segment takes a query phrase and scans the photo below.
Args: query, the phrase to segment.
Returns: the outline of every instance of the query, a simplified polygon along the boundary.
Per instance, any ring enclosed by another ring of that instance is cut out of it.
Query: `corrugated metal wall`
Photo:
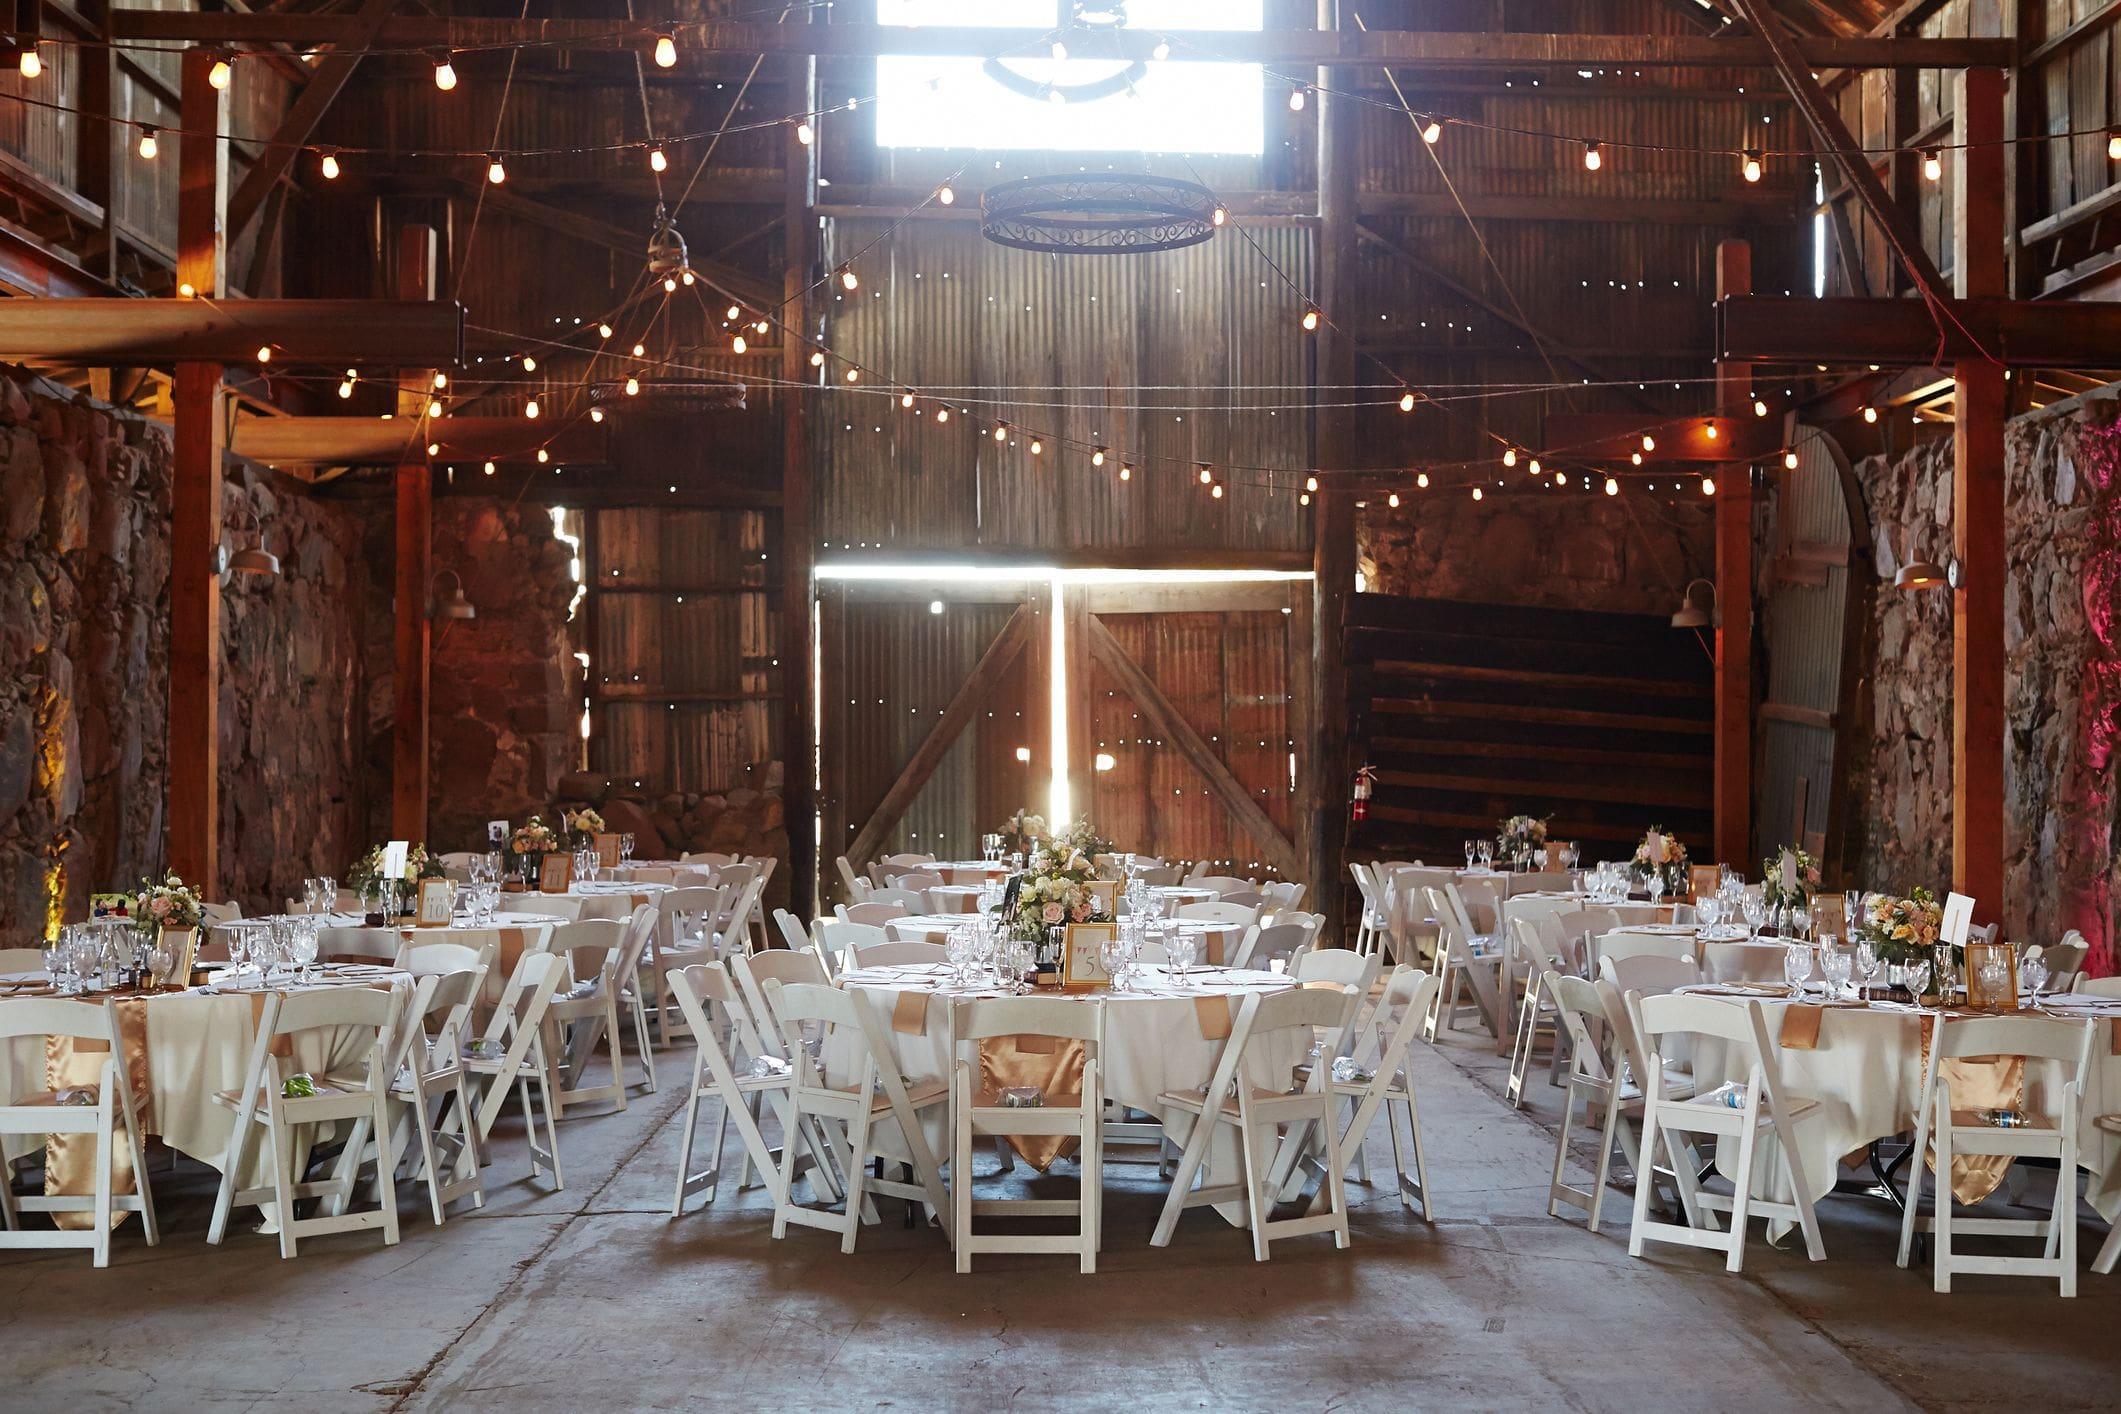
[[[591,741],[591,766],[623,780],[643,780],[664,790],[721,792],[748,781],[746,768],[779,758],[778,594],[767,587],[772,529],[764,512],[603,510],[585,513],[590,594],[585,604],[597,725]]]
[[[994,404],[951,398],[978,414],[941,425],[899,409],[899,387],[836,387],[815,422],[820,536],[829,543],[904,549],[1295,549],[1309,544],[1308,515],[1297,506],[1300,478],[1270,487],[1259,474],[1229,470],[1227,498],[1213,500],[1194,478],[1195,462],[1299,469],[1308,466],[1308,417],[1299,410],[1230,410],[1277,400],[1303,407],[1310,351],[1297,323],[1302,303],[1232,231],[1187,250],[1132,257],[1046,257],[995,246],[970,225],[932,223],[887,240],[883,221],[828,221],[827,259],[835,264],[877,242],[858,262],[860,291],[834,290],[823,325],[825,343],[919,391],[980,387],[1018,389]],[[1250,233],[1299,284],[1310,288],[1309,239],[1300,229],[1266,229]],[[974,425],[998,418],[1058,441],[1034,459],[1023,439],[1000,445]],[[1120,483],[1115,464],[1092,468],[1089,448],[1100,444],[1141,454],[1130,483]],[[1136,387],[1169,386],[1138,401],[1167,405],[1215,403],[1212,413],[1136,408]],[[1287,388],[1282,394],[1213,391],[1246,383]]]
[[[1760,714],[1760,776],[1755,795],[1755,835],[1764,850],[1828,835],[1833,793],[1834,754],[1844,635],[1848,614],[1850,525],[1837,454],[1826,438],[1800,435],[1798,469],[1779,473],[1768,546],[1759,563],[1765,698]],[[1804,803],[1802,818],[1797,815],[1800,792]]]

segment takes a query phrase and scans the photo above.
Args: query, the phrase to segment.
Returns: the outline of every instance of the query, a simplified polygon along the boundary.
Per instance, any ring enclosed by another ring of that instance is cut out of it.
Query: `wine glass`
[[[1721,923],[1724,915],[1724,901],[1713,894],[1704,894],[1696,900],[1695,906],[1696,920],[1702,926],[1704,938],[1708,936],[1716,930]]]
[[[636,848],[636,836],[630,832],[624,832],[620,834],[619,851],[622,864],[630,864]]]
[[[1122,975],[1126,945],[1121,935],[1116,931],[1103,939],[1100,944],[1100,959],[1109,984],[1116,987]]]
[[[1821,974],[1827,985],[1828,996],[1836,998],[1843,996],[1851,975],[1853,960],[1851,952],[1837,946],[1838,939],[1833,933],[1822,934],[1819,944],[1819,965]]]
[[[1647,889],[1650,902],[1653,908],[1661,907],[1665,891],[1665,880],[1661,871],[1652,868],[1647,877]]]
[[[1474,862],[1478,847],[1477,841],[1467,837],[1463,842],[1463,849],[1466,862],[1466,868],[1470,871],[1474,866]]]
[[[2009,980],[2009,962],[1998,952],[1990,952],[1984,956],[1977,973],[1985,996],[1992,1000],[2000,996]]]
[[[318,953],[318,938],[316,926],[313,919],[295,920],[289,935],[289,955],[292,961],[300,970],[300,980],[306,983]]]
[[[995,950],[995,938],[992,920],[983,914],[976,919],[971,932],[972,961],[977,974],[990,974]]]
[[[1748,927],[1748,939],[1757,939],[1767,917],[1767,908],[1764,897],[1749,892],[1744,895],[1741,908]]]
[[[1790,912],[1791,925],[1797,936],[1808,937],[1812,935],[1813,919],[1809,903],[1799,903]]]
[[[1802,995],[1804,979],[1811,973],[1813,960],[1811,944],[1793,941],[1785,945],[1784,960],[1784,973],[1793,999]]]
[[[2028,995],[2036,999],[2040,996],[2050,977],[2049,969],[2038,952],[2029,952],[2020,962],[2019,968],[2021,982]]]
[[[971,952],[969,929],[960,927],[949,930],[946,942],[946,958],[951,969],[953,982],[962,986],[966,978],[966,964]]]
[[[74,925],[66,925],[47,949],[45,961],[46,969],[59,993],[71,996],[74,992],[73,952],[76,932]]]
[[[1483,871],[1492,870],[1495,846],[1493,841],[1484,838],[1478,841],[1478,860],[1479,868]]]
[[[1905,971],[1905,984],[1912,996],[1919,998],[1929,991],[1931,975],[1931,964],[1926,956],[1918,956],[1906,964]]]
[[[1170,964],[1169,969],[1174,986],[1188,986],[1187,975],[1194,962],[1197,945],[1197,935],[1187,929],[1170,935],[1166,944]]]
[[[1868,939],[1859,939],[1854,948],[1852,969],[1865,994],[1880,972],[1882,965],[1873,945]]]
[[[1844,919],[1847,935],[1854,936],[1863,919],[1865,910],[1864,905],[1865,896],[1862,890],[1853,890],[1843,896]]]

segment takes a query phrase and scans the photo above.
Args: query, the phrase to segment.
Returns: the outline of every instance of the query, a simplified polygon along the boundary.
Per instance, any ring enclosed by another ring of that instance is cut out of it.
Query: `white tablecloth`
[[[1797,1122],[1801,1174],[1815,1201],[1832,1189],[1842,1156],[1861,1150],[1871,1142],[1912,1130],[1922,1082],[1921,1010],[1904,1004],[1875,1002],[1866,1007],[1826,1008],[1814,1050],[1778,1047],[1783,1091],[1820,1102],[1817,1110]],[[2085,1191],[2098,1212],[2110,1219],[2121,1213],[2121,1137],[2093,1126],[2095,1116],[2121,1111],[2121,1058],[2112,1054],[2111,1010],[2100,1012],[2078,1135],[2080,1164],[2090,1173]],[[1700,1090],[1745,1080],[1748,1062],[1723,1044],[1696,1038],[1695,1073]],[[2040,1062],[2027,1063],[2025,1103],[2032,1112],[2049,1113],[2059,1102],[2048,1090],[2052,1067]],[[1780,1167],[1774,1139],[1764,1138],[1755,1160],[1763,1194],[1769,1194]],[[1761,997],[1769,1038],[1779,1037],[1787,1000]],[[2043,1175],[2033,1190],[2043,1203],[2047,1180]]]
[[[1183,1145],[1192,1116],[1160,1105],[1159,1095],[1207,1086],[1224,1042],[1203,1037],[1194,999],[1204,995],[1239,999],[1246,994],[1284,991],[1294,983],[1278,973],[1195,969],[1188,988],[1173,988],[1161,969],[1149,969],[1151,990],[1145,993],[1097,992],[1073,998],[1081,1005],[1104,1008],[1103,1088],[1109,1100],[1156,1116],[1171,1128],[1172,1142]],[[954,988],[944,967],[858,969],[841,977],[841,984],[865,993],[875,1006],[880,1028],[894,1047],[901,1072],[913,1081],[948,1080],[951,1060],[950,1001],[956,996],[997,995],[991,990]],[[1280,1091],[1290,1086],[1293,1068],[1307,1058],[1308,1037],[1285,1030],[1253,1048],[1245,1079],[1250,1083]],[[1236,1181],[1238,1150],[1233,1127],[1219,1126],[1208,1156],[1214,1183]],[[897,995],[908,990],[928,994],[923,1034],[913,1035],[892,1029]],[[830,1082],[851,1085],[852,1040],[837,1037],[826,1047],[824,1066]],[[948,1151],[945,1106],[924,1115],[923,1131],[932,1153],[941,1163]],[[1241,1205],[1218,1205],[1227,1218],[1241,1213]],[[893,1126],[889,1142],[902,1144]]]

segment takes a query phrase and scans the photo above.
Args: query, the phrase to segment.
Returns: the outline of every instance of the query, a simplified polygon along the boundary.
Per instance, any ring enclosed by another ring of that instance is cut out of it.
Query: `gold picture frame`
[[[620,865],[622,852],[622,839],[619,833],[599,833],[594,836],[594,846],[597,852],[599,867],[604,868],[615,868]]]
[[[1112,922],[1069,924],[1064,933],[1061,978],[1062,989],[1070,993],[1107,989],[1112,981],[1104,967],[1101,951],[1102,942],[1117,936],[1117,924]]]
[[[1969,1008],[2009,1013],[2018,1010],[2017,960],[2015,950],[2008,943],[1998,942],[1993,943],[1969,941],[1965,946],[1965,965],[1964,972]],[[1981,981],[1981,972],[1986,963],[2000,957],[2005,967],[2005,980],[2000,990],[1993,992]]]
[[[1689,885],[1691,894],[1696,901],[1706,895],[1714,895],[1720,886],[1722,865],[1718,864],[1693,864],[1689,870]]]
[[[452,922],[456,883],[445,877],[425,877],[420,882],[417,901],[417,925],[423,927],[447,927]]]
[[[573,878],[573,857],[563,852],[553,852],[545,855],[540,861],[539,878],[539,892],[562,894],[569,892]]]
[[[1813,895],[1810,905],[1814,937],[1830,932],[1838,937],[1848,933],[1846,913],[1846,894],[1842,892],[1820,892]]]

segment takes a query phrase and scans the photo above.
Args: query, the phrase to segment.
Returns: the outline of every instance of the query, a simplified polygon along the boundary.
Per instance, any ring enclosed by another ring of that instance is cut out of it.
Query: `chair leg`
[[[1555,1155],[1550,1181],[1550,1190],[1547,1208],[1550,1217],[1560,1217],[1560,1200],[1555,1193],[1563,1184],[1571,1134],[1578,1102],[1577,1087],[1573,1076],[1564,1097],[1559,1128],[1557,1134]],[[1590,1230],[1596,1231],[1596,1221],[1593,1217]]]
[[[2076,1184],[2076,1158],[2066,1143],[2064,1153],[2058,1165],[2057,1182],[2050,1226],[2060,1231],[2060,1295],[2068,1299],[2077,1295]]]
[[[1635,1165],[1635,1190],[1632,1207],[1632,1221],[1629,1239],[1629,1255],[1635,1259],[1643,1256],[1650,1190],[1654,1183],[1654,1163],[1650,1158],[1656,1151],[1655,1146],[1659,1137],[1655,1104],[1646,1105],[1638,1148],[1639,1157]]]
[[[854,1159],[850,1168],[846,1207],[846,1222],[842,1235],[841,1249],[844,1254],[853,1254],[863,1215],[864,1192],[868,1177],[870,1114],[868,1105],[862,1105],[848,1129],[848,1143]]]
[[[414,1130],[419,1141],[434,1223],[440,1227],[445,1221],[444,1201],[442,1196],[443,1179],[432,1131],[426,1100],[415,1081],[415,1091],[408,1109],[414,1114]]]
[[[105,1268],[109,1265],[111,1222],[114,1192],[113,1171],[116,1154],[115,1135],[112,1124],[111,1083],[106,1075],[100,1107],[99,1127],[95,1134],[95,1171],[93,1209],[93,1267]]]
[[[953,1120],[953,1144],[950,1187],[955,1271],[960,1275],[971,1271],[972,1168],[972,1127],[969,1119],[960,1112]]]
[[[650,1043],[648,1022],[644,1004],[637,989],[631,999],[637,1047],[639,1052],[647,1088],[650,1093],[658,1093],[658,1084],[652,1047]]]
[[[279,1231],[279,1246],[283,1260],[297,1256],[298,1245],[294,1230],[296,1221],[292,1196],[292,1184],[289,1173],[288,1136],[282,1131],[277,1106],[268,1102],[267,1113],[268,1117],[267,1138],[271,1151],[272,1178]]]
[[[1733,1178],[1734,1189],[1731,1213],[1731,1227],[1726,1258],[1726,1271],[1735,1274],[1742,1271],[1745,1244],[1750,1213],[1753,1168],[1757,1150],[1757,1126],[1747,1130],[1740,1138],[1738,1161]],[[1675,1159],[1675,1166],[1681,1161]]]
[[[685,1117],[681,1130],[680,1152],[675,1189],[670,1215],[674,1218],[682,1215],[687,1183],[691,1173],[691,1157],[698,1120],[699,1096],[696,1063],[693,1091],[687,1102]]]
[[[1151,1238],[1151,1245],[1161,1247],[1169,1245],[1189,1191],[1205,1157],[1215,1121],[1211,1114],[1192,1117],[1193,1125],[1172,1178],[1166,1200]]]
[[[2117,1219],[2109,1228],[2108,1232],[2092,1264],[2091,1269],[2095,1274],[2108,1275],[2114,1271],[2117,1261],[2121,1261],[2121,1219]]]
[[[159,1227],[152,1190],[148,1174],[143,1138],[134,1111],[123,1112],[127,1143],[135,1175],[135,1189],[141,1201],[141,1213],[144,1239],[147,1245],[154,1246],[159,1244]],[[9,1186],[4,1160],[0,1162],[0,1193],[4,1193]],[[5,1200],[11,1206],[11,1197]]]
[[[396,1188],[396,1170],[398,1163],[395,1135],[389,1121],[387,1088],[387,1078],[376,1078],[378,1088],[375,1093],[375,1129],[378,1154],[376,1183],[386,1246],[397,1245],[400,1239],[400,1230]],[[423,1122],[422,1133],[426,1132]]]

